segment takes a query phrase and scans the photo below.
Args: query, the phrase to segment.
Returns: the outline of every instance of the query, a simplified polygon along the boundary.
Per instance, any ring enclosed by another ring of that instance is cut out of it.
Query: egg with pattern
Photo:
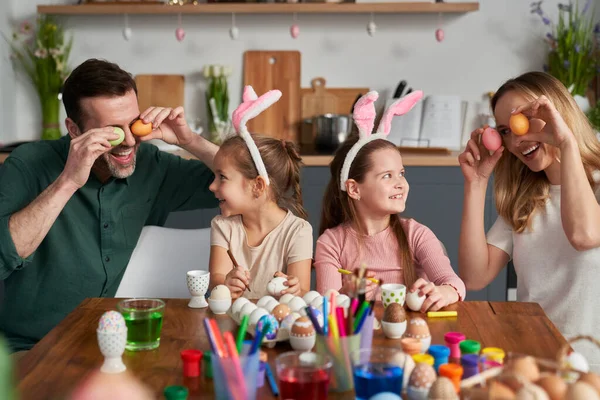
[[[312,323],[308,317],[300,317],[293,323],[292,328],[290,332],[290,344],[293,349],[299,351],[307,351],[311,350],[314,346],[316,341],[316,333],[314,327]]]
[[[280,324],[280,328],[288,331],[289,332],[291,331],[293,324],[297,319],[301,317],[300,313],[292,312],[290,314],[285,317],[284,318]]]
[[[431,365],[424,363],[417,363],[410,376],[407,391],[408,398],[411,400],[426,400],[430,389],[437,377],[434,369]]]
[[[276,319],[279,323],[292,312],[289,306],[285,304],[278,304],[272,311],[271,313]]]

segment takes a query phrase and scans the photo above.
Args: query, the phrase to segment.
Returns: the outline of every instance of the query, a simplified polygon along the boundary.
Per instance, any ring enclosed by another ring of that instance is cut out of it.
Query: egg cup
[[[391,322],[381,321],[384,334],[387,338],[392,339],[398,339],[402,337],[406,330],[407,324],[407,320],[400,322]]]
[[[187,272],[187,286],[190,293],[192,297],[189,303],[188,302],[188,307],[193,308],[204,308],[208,307],[208,303],[206,302],[205,295],[208,289],[210,275],[209,271],[201,270],[193,270]]]
[[[122,360],[122,355],[125,350],[127,339],[127,329],[123,331],[117,332],[103,332],[97,329],[97,334],[98,344],[101,352],[105,357],[104,362],[101,367],[101,372],[106,373],[119,373],[125,371],[126,367]]]
[[[216,300],[209,298],[208,300],[208,304],[211,311],[215,314],[220,315],[224,314],[228,311],[231,306],[232,302],[231,298]]]
[[[316,340],[316,335],[314,332],[312,335],[306,336],[295,336],[290,334],[289,339],[291,347],[295,350],[300,351],[310,351],[315,346]]]

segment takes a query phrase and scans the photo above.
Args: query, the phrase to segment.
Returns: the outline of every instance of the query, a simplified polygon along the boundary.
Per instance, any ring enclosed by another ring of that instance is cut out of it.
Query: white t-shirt
[[[600,248],[583,251],[577,251],[571,246],[562,227],[560,205],[560,185],[552,185],[544,213],[537,211],[532,220],[532,228],[520,234],[515,233],[503,218],[499,217],[487,234],[487,242],[507,253],[512,259],[518,279],[517,284],[517,301],[539,303],[552,322],[567,339],[579,335],[589,335],[600,339],[600,292]],[[594,370],[600,371],[600,349],[588,341],[578,341],[571,346],[577,351],[584,355]],[[596,198],[600,199],[600,190],[596,190]]]

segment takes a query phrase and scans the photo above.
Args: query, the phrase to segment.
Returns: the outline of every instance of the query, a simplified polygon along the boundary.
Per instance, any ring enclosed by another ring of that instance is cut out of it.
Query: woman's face
[[[503,140],[504,146],[531,170],[537,172],[545,170],[555,162],[556,158],[556,150],[551,146],[545,143],[529,141],[523,136],[516,135],[510,130],[509,121],[512,110],[522,105],[529,103],[528,99],[520,93],[515,91],[510,91],[501,96],[496,105],[494,112],[497,125],[497,130],[500,134]],[[530,126],[530,132],[532,133],[541,131],[545,124],[540,120],[532,120]]]

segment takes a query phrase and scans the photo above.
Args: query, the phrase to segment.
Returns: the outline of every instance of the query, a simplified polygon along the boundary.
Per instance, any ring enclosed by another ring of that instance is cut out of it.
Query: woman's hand
[[[282,277],[288,280],[283,284],[288,288],[282,291],[281,290],[281,295],[287,294],[291,294],[297,297],[301,292],[301,288],[299,280],[297,277],[291,275],[287,275],[279,271],[274,274],[274,277]]]
[[[533,101],[518,107],[512,112],[512,115],[522,113],[530,119],[530,132],[522,136],[522,140],[527,141],[546,143],[559,148],[569,140],[575,139],[572,132],[554,105],[546,96],[543,95]]]
[[[420,296],[426,296],[420,311],[424,313],[428,311],[436,311],[459,300],[458,294],[452,286],[446,285],[437,286],[433,283],[427,281],[422,278],[419,278],[410,289],[410,292],[414,292],[418,290]]]
[[[459,163],[465,179],[469,183],[481,183],[486,185],[494,169],[504,150],[503,145],[499,148],[491,155],[481,142],[481,136],[487,126],[473,131],[464,151],[459,156]]]
[[[250,280],[250,275],[249,271],[245,268],[241,267],[234,267],[225,277],[224,283],[230,290],[232,299],[234,300],[242,296],[246,288],[249,284]]]

